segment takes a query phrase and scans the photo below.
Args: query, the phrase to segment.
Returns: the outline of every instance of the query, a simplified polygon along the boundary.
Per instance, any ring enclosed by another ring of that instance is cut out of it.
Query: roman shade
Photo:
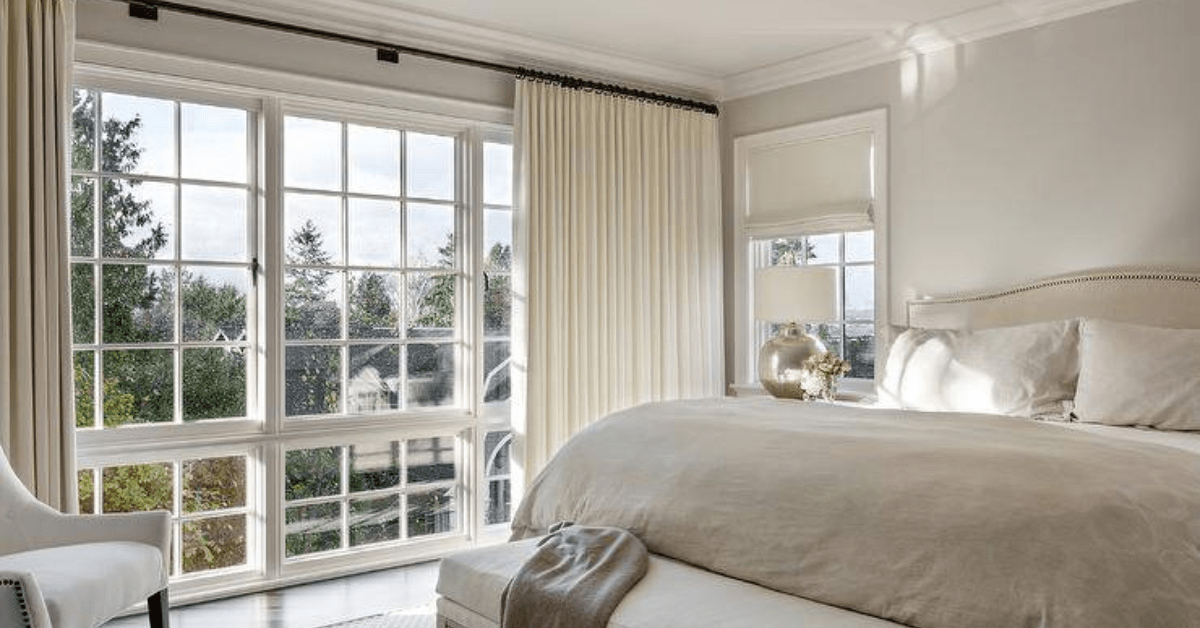
[[[871,228],[873,136],[871,132],[857,132],[757,148],[747,155],[747,199],[744,226],[746,234],[752,237],[768,237],[830,231]]]

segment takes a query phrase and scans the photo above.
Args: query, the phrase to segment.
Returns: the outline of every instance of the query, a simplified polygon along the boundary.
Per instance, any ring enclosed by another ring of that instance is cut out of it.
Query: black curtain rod
[[[115,0],[129,5],[131,15],[147,19],[157,19],[157,10],[163,10],[343,43],[375,49],[380,61],[398,62],[398,56],[402,54],[473,67],[513,75],[519,78],[527,78],[555,83],[567,88],[610,93],[719,115],[719,108],[713,104],[610,84],[446,53],[312,28],[165,0]]]

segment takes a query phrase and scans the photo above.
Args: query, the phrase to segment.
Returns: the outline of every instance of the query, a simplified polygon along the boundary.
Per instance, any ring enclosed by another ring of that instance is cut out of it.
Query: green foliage
[[[418,327],[451,329],[454,325],[455,295],[455,275],[437,275],[432,277],[424,277],[415,280],[418,284],[418,299],[415,305],[412,325]],[[456,267],[455,238],[453,233],[448,233],[446,242],[438,248],[440,266]]]
[[[393,337],[398,334],[400,310],[397,292],[398,287],[390,283],[387,276],[374,272],[367,272],[350,280],[349,317],[350,337],[355,338],[380,338]]]
[[[157,510],[173,511],[173,468],[171,464],[161,463],[104,468],[102,496],[103,512],[112,513]]]

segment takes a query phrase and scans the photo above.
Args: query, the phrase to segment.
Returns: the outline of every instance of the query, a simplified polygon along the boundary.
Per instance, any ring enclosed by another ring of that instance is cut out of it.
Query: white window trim
[[[504,541],[500,526],[484,526],[480,496],[486,488],[482,467],[483,436],[488,430],[509,429],[508,404],[483,405],[478,393],[483,351],[474,341],[482,338],[482,286],[476,299],[459,289],[457,315],[468,338],[457,338],[465,347],[456,387],[459,407],[404,412],[404,424],[396,424],[396,414],[285,421],[282,403],[283,323],[270,315],[281,308],[283,281],[281,217],[282,200],[282,125],[284,115],[325,112],[355,120],[453,134],[469,149],[487,141],[512,142],[512,109],[413,93],[79,40],[75,48],[75,81],[89,87],[207,104],[244,107],[261,119],[249,128],[258,136],[249,143],[257,153],[252,172],[259,195],[254,246],[263,269],[256,327],[264,336],[255,376],[257,394],[248,400],[248,419],[166,427],[172,433],[96,430],[78,434],[79,467],[125,464],[241,452],[252,455],[248,478],[248,505],[276,524],[249,521],[247,571],[185,578],[171,585],[175,602],[188,603],[369,570],[429,560],[479,543]],[[460,533],[351,550],[330,556],[289,562],[283,560],[283,487],[269,478],[283,478],[284,451],[307,443],[348,444],[363,438],[409,439],[452,434],[460,437]],[[455,223],[470,244],[459,273],[482,271],[482,260],[474,251],[482,241],[481,150],[459,150],[463,211]],[[163,448],[163,437],[170,438],[178,428],[191,439],[186,446]],[[521,493],[514,485],[514,499]]]
[[[753,290],[750,236],[745,225],[749,207],[749,158],[752,153],[794,143],[807,142],[854,133],[871,132],[874,138],[872,222],[818,224],[803,233],[789,232],[790,237],[828,232],[873,229],[875,234],[875,307],[876,361],[875,382],[881,377],[890,320],[890,309],[888,237],[889,194],[888,163],[888,109],[877,109],[868,111],[734,138],[734,313],[734,381],[729,383],[730,387],[752,384],[757,348],[753,346]],[[842,387],[849,390],[873,392],[873,382],[866,380],[846,380]]]

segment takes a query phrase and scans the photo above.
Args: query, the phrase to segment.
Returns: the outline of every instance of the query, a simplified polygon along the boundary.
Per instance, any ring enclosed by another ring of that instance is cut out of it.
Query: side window
[[[839,319],[809,325],[807,331],[822,340],[828,350],[837,353],[852,364],[848,378],[873,379],[875,374],[875,288],[874,231],[859,231],[780,238],[751,240],[751,249],[756,268],[784,265],[815,265],[836,267],[839,275]],[[755,350],[777,331],[773,325],[755,321],[754,340],[751,349]]]

